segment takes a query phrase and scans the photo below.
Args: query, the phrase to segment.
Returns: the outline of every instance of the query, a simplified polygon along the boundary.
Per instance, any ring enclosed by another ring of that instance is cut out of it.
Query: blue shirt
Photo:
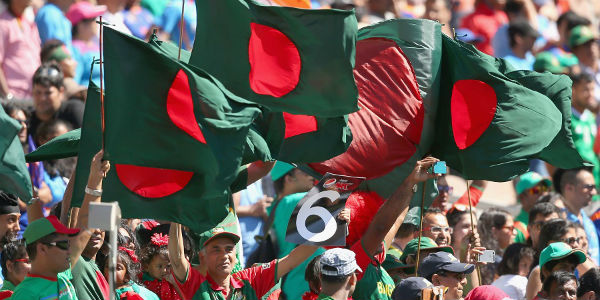
[[[533,70],[533,63],[535,62],[535,58],[531,52],[528,52],[525,54],[525,58],[521,58],[516,56],[511,52],[510,54],[503,57],[505,60],[509,62],[512,67],[516,70]]]
[[[242,236],[243,257],[240,262],[242,266],[246,266],[246,259],[251,253],[255,251],[258,246],[258,244],[254,237],[257,235],[262,235],[263,225],[263,220],[258,217],[239,217],[240,229]],[[263,193],[261,179],[240,192],[240,206],[251,206],[264,196]]]
[[[180,31],[179,24],[181,17],[181,11],[182,1],[179,0],[169,2],[169,3],[163,12],[160,18],[156,18],[155,22],[162,30],[170,34],[170,40],[177,45],[179,42]],[[195,3],[192,1],[185,0],[184,25],[184,36],[182,42],[182,49],[191,49],[193,45],[196,29],[197,20],[196,19],[196,10]]]
[[[579,221],[578,217],[571,213],[570,211],[566,210],[567,216],[567,220],[581,224],[584,228],[588,241],[588,250],[591,257],[596,263],[600,262],[600,244],[598,234],[595,226],[591,219],[586,215],[583,209],[579,210],[582,217],[583,223],[582,225]]]

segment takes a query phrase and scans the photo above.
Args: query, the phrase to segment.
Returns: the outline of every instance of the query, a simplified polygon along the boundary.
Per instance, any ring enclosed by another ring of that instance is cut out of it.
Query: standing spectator
[[[24,12],[29,5],[28,1],[8,0],[2,0],[8,6],[0,15],[0,97],[5,98],[10,100],[15,97],[19,99],[30,99],[32,96],[32,88],[31,79],[35,71],[40,65],[39,53],[40,51],[40,40],[37,25],[24,16]]]
[[[592,259],[597,263],[600,261],[600,244],[598,238],[597,230],[590,218],[584,213],[583,208],[586,207],[597,193],[594,177],[588,169],[584,168],[565,170],[560,179],[561,192],[565,199],[565,205],[567,208],[567,220],[581,224],[585,229],[589,245],[589,252]]]
[[[362,272],[356,261],[355,253],[350,250],[341,248],[334,248],[324,252],[319,261],[320,269],[321,291],[318,299],[329,300],[346,300],[352,295],[356,287],[357,281],[356,271]]]
[[[127,27],[125,24],[124,11],[126,3],[126,0],[99,0],[97,4],[105,5],[107,9],[105,13],[102,16],[104,22],[111,24],[114,29],[123,33],[131,35],[131,31]]]
[[[70,99],[65,101],[64,96],[63,74],[59,67],[55,64],[46,64],[37,69],[33,77],[34,103],[34,110],[31,117],[29,131],[31,135],[35,136],[38,128],[42,122],[48,121],[54,119],[60,119],[68,123],[73,128],[80,128],[83,120],[84,103],[76,99]]]
[[[80,78],[75,78],[78,83],[87,87],[90,77],[90,72],[93,81],[99,85],[100,73],[100,68],[96,67],[92,68],[92,63],[94,58],[99,59],[99,37],[98,39],[99,26],[96,22],[96,18],[106,12],[106,6],[95,6],[86,1],[81,1],[71,5],[66,15],[72,25],[73,48],[75,53],[74,57],[82,70]]]
[[[520,176],[516,185],[517,200],[521,203],[521,210],[519,214],[515,219],[515,227],[517,230],[517,234],[515,238],[515,243],[524,243],[529,237],[528,227],[529,219],[529,213],[539,197],[546,195],[551,190],[552,182],[548,179],[546,179],[537,173],[533,172],[529,172]]]
[[[595,85],[593,96],[597,102],[600,102],[600,65],[599,61],[600,57],[600,50],[597,42],[598,40],[591,27],[579,25],[571,30],[569,40],[569,46],[579,61],[580,66],[582,71],[591,74]]]
[[[526,19],[518,19],[511,22],[508,28],[508,32],[510,44],[511,53],[503,57],[505,59],[517,70],[532,70],[535,59],[532,53],[533,46],[536,40],[540,35],[529,23]]]
[[[506,250],[501,262],[498,267],[498,273],[499,277],[491,284],[496,287],[497,287],[503,291],[512,299],[524,299],[526,294],[527,278],[534,262],[534,257],[535,251],[530,247],[520,243],[516,243],[509,246]]]
[[[513,241],[516,233],[513,218],[507,211],[497,208],[491,208],[483,213],[479,218],[478,227],[478,232],[481,238],[481,245],[487,249],[495,251],[495,262],[482,266],[482,284],[487,285],[491,284],[494,280],[494,276],[504,253],[504,251]]]
[[[508,18],[503,10],[504,6],[504,0],[477,0],[475,11],[463,19],[460,27],[469,29],[476,35],[482,36],[484,40],[476,45],[477,49],[489,55],[494,55],[494,51],[491,42],[494,35],[500,26],[508,22]]]

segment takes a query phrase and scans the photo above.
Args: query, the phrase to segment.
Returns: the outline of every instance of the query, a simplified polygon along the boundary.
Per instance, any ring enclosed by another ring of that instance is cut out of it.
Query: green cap
[[[202,246],[203,247],[212,240],[219,237],[226,237],[231,239],[236,244],[240,241],[240,236],[230,231],[229,231],[227,227],[219,226],[200,234],[200,240],[203,241]]]
[[[590,27],[582,25],[579,25],[572,29],[570,33],[569,40],[569,47],[572,48],[586,43],[591,40],[595,40],[596,38],[595,34],[594,33]]]
[[[277,161],[274,166],[271,172],[271,178],[274,182],[275,181],[279,179],[289,172],[295,168],[294,166],[288,163],[280,161]]]
[[[414,273],[414,265],[408,265],[401,262],[396,256],[389,254],[387,254],[385,259],[384,261],[381,265],[386,271],[399,270],[407,274]]]
[[[46,218],[41,218],[34,221],[29,224],[23,234],[26,244],[30,244],[44,237],[53,233],[65,234],[70,235],[75,235],[80,232],[78,228],[69,228],[65,226],[59,221],[57,217],[52,215]]]
[[[543,177],[539,174],[535,172],[528,172],[520,176],[518,182],[516,186],[516,192],[518,196],[526,190],[532,188],[542,182],[548,187],[552,186],[552,182],[548,179]]]
[[[536,56],[533,66],[534,71],[539,72],[543,72],[548,71],[555,74],[559,74],[566,73],[567,69],[563,66],[561,64],[558,58],[551,53],[546,51],[547,52],[542,52],[537,55]]]
[[[451,246],[443,246],[441,247],[436,244],[435,241],[428,237],[421,237],[421,250],[437,249],[451,254],[455,254]],[[408,242],[404,249],[404,250],[400,258],[400,262],[406,263],[406,260],[409,255],[416,255],[418,248],[419,243],[419,239],[415,238]]]
[[[539,264],[541,269],[549,261],[561,259],[571,255],[575,255],[578,260],[579,265],[580,264],[586,261],[587,257],[581,250],[576,249],[572,249],[568,244],[561,242],[557,242],[551,244],[541,251]]]

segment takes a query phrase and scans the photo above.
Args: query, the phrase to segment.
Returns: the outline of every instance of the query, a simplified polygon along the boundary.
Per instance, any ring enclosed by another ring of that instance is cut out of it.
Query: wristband
[[[85,194],[86,193],[90,195],[100,197],[102,194],[102,190],[95,190],[90,188],[86,186],[85,190]]]

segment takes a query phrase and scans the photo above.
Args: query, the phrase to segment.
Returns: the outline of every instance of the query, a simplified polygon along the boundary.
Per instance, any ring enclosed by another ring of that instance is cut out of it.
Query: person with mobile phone
[[[463,290],[467,282],[466,276],[474,271],[476,265],[462,263],[455,257],[451,254],[446,252],[441,251],[431,254],[425,258],[419,269],[419,275],[433,283],[436,286],[444,286],[448,288],[447,292],[444,299],[449,300],[463,300]]]

